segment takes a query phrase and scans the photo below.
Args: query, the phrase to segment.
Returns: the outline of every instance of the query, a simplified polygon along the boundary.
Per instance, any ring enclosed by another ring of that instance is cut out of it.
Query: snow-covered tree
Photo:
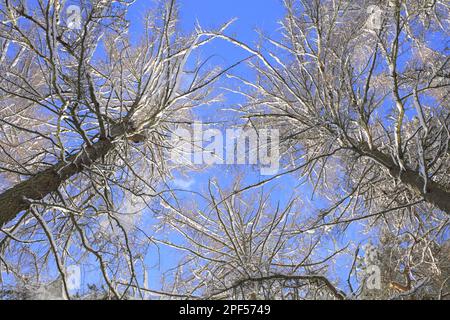
[[[0,204],[0,270],[16,278],[17,282],[26,274],[30,281],[41,281],[46,271],[57,270],[63,282],[65,296],[69,295],[66,267],[86,261],[94,262],[108,288],[108,295],[115,298],[124,297],[132,283],[137,284],[138,271],[134,265],[149,243],[139,239],[132,224],[142,210],[153,200],[163,196],[159,189],[162,180],[172,169],[162,156],[171,147],[166,136],[178,121],[190,121],[190,109],[214,100],[210,86],[223,72],[218,68],[210,68],[208,63],[188,59],[195,50],[214,39],[199,28],[193,34],[182,34],[177,25],[177,7],[175,1],[157,1],[142,21],[128,21],[127,11],[134,1],[126,0],[80,2],[80,6],[67,7],[64,1],[5,1],[0,3]],[[131,23],[141,30],[137,38],[129,32]],[[117,278],[129,284],[119,288]]]

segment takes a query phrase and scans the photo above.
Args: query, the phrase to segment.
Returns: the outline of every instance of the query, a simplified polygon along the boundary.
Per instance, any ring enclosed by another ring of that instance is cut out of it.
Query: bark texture
[[[392,176],[399,177],[400,181],[416,194],[422,195],[425,201],[435,206],[444,212],[450,215],[450,191],[444,186],[429,179],[426,184],[426,191],[424,187],[425,182],[422,176],[416,171],[407,168],[403,170],[397,165],[391,157],[378,150],[374,149],[371,150],[368,145],[364,144],[359,149],[355,150],[362,155],[370,157],[387,168]]]
[[[62,184],[73,176],[81,172],[87,167],[109,153],[115,147],[114,138],[122,135],[126,133],[129,126],[121,124],[113,126],[111,130],[114,136],[101,139],[89,146],[84,147],[80,152],[70,157],[64,162],[62,161],[45,170],[38,173],[27,180],[22,182],[7,190],[0,195],[0,227],[11,221],[21,212],[30,208],[30,200],[40,201],[53,192],[57,191]]]

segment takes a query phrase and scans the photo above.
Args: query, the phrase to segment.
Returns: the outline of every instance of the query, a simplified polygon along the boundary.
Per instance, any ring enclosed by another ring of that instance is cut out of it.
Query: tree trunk
[[[422,195],[425,201],[435,206],[444,212],[450,215],[450,192],[443,186],[429,179],[427,182],[426,192],[424,192],[424,185],[425,183],[423,177],[417,172],[408,168],[403,170],[395,163],[391,157],[376,149],[371,150],[367,144],[363,144],[361,148],[356,150],[360,154],[367,156],[375,160],[387,168],[392,176],[399,177],[400,181],[404,184],[411,190],[417,194]]]
[[[127,125],[122,123],[111,127],[112,138],[104,138],[89,146],[84,147],[80,152],[70,157],[64,162],[62,161],[45,170],[38,173],[27,180],[20,183],[9,189],[0,195],[0,227],[11,221],[21,212],[30,208],[30,200],[42,200],[49,194],[58,190],[62,183],[83,170],[102,157],[108,154],[115,146],[113,142],[114,137],[122,136],[131,128]]]
[[[59,162],[50,168],[40,172],[29,179],[20,183],[9,189],[0,195],[0,227],[14,219],[20,212],[29,208],[30,204],[29,200],[41,200],[51,193],[57,191],[62,183],[74,175],[83,171],[85,167],[90,165],[114,148],[114,144],[108,138],[97,142],[91,146],[86,148],[78,154],[71,157],[65,162]]]

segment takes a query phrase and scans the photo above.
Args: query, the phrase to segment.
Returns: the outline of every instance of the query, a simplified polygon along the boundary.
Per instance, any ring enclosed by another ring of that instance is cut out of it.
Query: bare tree
[[[219,35],[235,45],[255,55],[250,65],[258,74],[256,82],[236,75],[228,75],[246,85],[247,89],[240,92],[248,99],[244,108],[249,124],[259,128],[275,127],[282,130],[285,171],[281,175],[298,171],[301,180],[310,182],[313,190],[329,207],[318,211],[301,227],[303,231],[340,226],[343,233],[352,222],[365,222],[367,233],[376,230],[397,236],[408,234],[413,238],[407,247],[410,252],[405,255],[404,243],[389,249],[400,253],[403,260],[389,265],[388,269],[397,274],[405,272],[405,265],[414,279],[436,278],[431,271],[423,275],[423,266],[428,259],[435,260],[437,252],[422,257],[421,264],[416,261],[415,250],[420,247],[425,251],[444,246],[448,230],[450,209],[450,153],[449,60],[448,56],[449,4],[445,1],[369,1],[285,0],[286,16],[282,23],[282,37],[274,39],[261,35],[263,45],[255,49],[236,38]],[[392,295],[395,290],[381,296],[385,298]],[[349,280],[349,291],[355,294]],[[387,280],[386,284],[393,283],[397,280]],[[445,287],[446,279],[439,282]]]
[[[247,117],[252,124],[263,126],[277,126],[284,132],[285,162],[310,180],[316,193],[323,190],[331,204],[329,209],[321,212],[319,218],[323,223],[342,222],[389,216],[398,216],[403,212],[435,217],[445,222],[450,213],[449,148],[449,68],[448,47],[431,38],[444,39],[448,37],[449,7],[448,2],[436,1],[429,5],[416,1],[365,2],[329,1],[284,1],[287,13],[283,23],[283,38],[278,40],[264,38],[267,44],[264,50],[258,51],[236,39],[223,36],[236,45],[254,54],[257,58],[251,65],[258,73],[258,80],[254,83],[234,75],[250,89],[242,93],[248,98]],[[369,23],[365,8],[376,5],[382,18],[376,27]],[[359,5],[362,10],[353,10],[353,5]]]
[[[308,207],[303,205],[298,197],[283,204],[271,202],[270,194],[279,191],[278,187],[266,188],[261,187],[243,191],[241,178],[236,178],[230,189],[224,189],[215,182],[211,182],[206,196],[197,195],[201,200],[196,199],[191,208],[184,201],[181,208],[178,204],[166,205],[157,232],[152,238],[156,242],[179,251],[182,256],[177,267],[166,272],[166,281],[163,290],[158,291],[142,288],[155,296],[167,299],[278,299],[286,300],[321,299],[448,299],[450,290],[448,255],[449,245],[441,226],[431,221],[427,223],[408,223],[368,228],[368,233],[374,242],[363,245],[353,236],[345,242],[341,241],[346,229],[318,228],[314,225],[308,226]],[[379,284],[370,286],[373,276]],[[379,273],[372,273],[372,267],[376,267]]]
[[[447,45],[450,6],[447,1],[379,0],[284,0],[286,12],[279,40],[261,36],[264,46],[255,48],[223,33],[230,23],[217,30],[204,30],[198,26],[193,34],[181,34],[177,25],[177,7],[174,0],[160,0],[143,20],[141,38],[131,39],[127,15],[131,0],[81,2],[80,28],[68,21],[63,1],[39,0],[33,6],[22,0],[0,1],[0,284],[4,270],[15,287],[0,291],[0,296],[26,298],[34,291],[55,289],[62,298],[71,298],[67,266],[81,264],[97,273],[98,282],[83,298],[121,299],[146,298],[149,293],[166,299],[449,299],[448,235],[450,207],[450,70]],[[236,178],[228,191],[211,181],[206,195],[197,195],[193,207],[167,187],[166,179],[177,165],[166,161],[165,152],[175,147],[166,136],[178,125],[192,122],[194,107],[217,101],[211,85],[225,73],[246,86],[238,88],[248,101],[238,110],[253,128],[278,128],[282,135],[283,172],[249,187]],[[207,60],[191,61],[195,50],[220,37],[252,54],[249,65],[258,75],[253,82],[209,64]],[[315,211],[296,198],[284,204],[274,203],[266,184],[285,174],[293,174],[302,182],[310,182],[312,192],[324,206]],[[169,246],[184,253],[176,269],[170,270],[160,291],[147,286],[146,255],[151,244]],[[382,288],[368,290],[362,246],[354,238],[343,245],[341,239],[353,222],[361,223],[367,236],[375,239]],[[148,223],[155,223],[141,213],[151,209],[160,219],[156,234],[149,234]],[[338,259],[345,259],[349,264],[341,267]]]
[[[54,266],[62,279],[65,297],[69,295],[66,266],[82,262],[98,264],[110,297],[121,298],[130,290],[131,283],[138,285],[136,261],[140,261],[148,243],[139,238],[132,221],[153,199],[163,197],[158,188],[171,167],[163,158],[163,153],[171,147],[165,137],[176,123],[190,120],[190,109],[214,99],[209,86],[224,72],[201,61],[188,64],[188,60],[195,50],[216,37],[206,35],[199,26],[194,34],[183,35],[177,28],[177,8],[174,1],[159,1],[142,21],[142,32],[137,42],[128,35],[127,10],[133,2],[126,0],[81,2],[79,29],[67,22],[66,9],[62,1],[39,1],[33,5],[27,2],[4,0],[0,7],[0,105],[0,171],[2,188],[0,196],[0,269],[14,275],[19,283],[38,281]],[[129,285],[119,287],[115,279],[121,278]]]
[[[380,242],[378,246],[374,247],[377,263],[380,269],[380,286],[374,290],[368,290],[367,281],[368,277],[355,269],[351,271],[357,279],[359,276],[358,286],[352,294],[356,297],[362,299],[406,299],[417,300],[430,299],[439,300],[443,299],[448,300],[450,291],[449,246],[448,240],[443,242],[438,238],[433,238],[433,232],[436,237],[436,231],[421,235],[406,232],[398,234],[390,234],[385,231],[380,237]],[[359,257],[358,262],[360,269],[365,269],[366,265],[363,258]]]
[[[190,209],[173,206],[167,207],[162,222],[161,230],[167,233],[165,237],[155,235],[155,241],[176,249],[185,254],[178,267],[174,276],[169,277],[163,297],[215,299],[345,299],[345,293],[335,287],[334,281],[328,279],[327,269],[337,256],[345,252],[346,247],[339,248],[337,244],[324,251],[324,232],[299,234],[303,213],[299,206],[299,200],[290,200],[284,206],[279,202],[274,204],[269,195],[277,189],[265,190],[261,188],[245,192],[241,192],[242,182],[238,177],[228,192],[214,181],[209,184],[209,194],[204,197],[205,209],[201,209],[199,205],[195,205]],[[182,241],[174,241],[175,237],[167,229],[173,230],[182,237]]]

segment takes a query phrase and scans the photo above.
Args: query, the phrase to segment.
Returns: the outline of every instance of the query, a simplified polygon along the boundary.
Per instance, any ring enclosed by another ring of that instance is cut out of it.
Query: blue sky
[[[232,19],[237,18],[227,31],[228,34],[255,48],[259,38],[258,31],[263,32],[267,37],[276,38],[280,36],[280,26],[279,21],[283,18],[284,10],[282,0],[178,0],[180,14],[179,18],[181,30],[190,34],[198,22],[205,29],[216,29]],[[216,179],[222,187],[229,187],[237,173],[245,174],[244,185],[248,185],[268,178],[259,174],[259,169],[251,166],[236,166],[218,165],[199,172],[174,173],[174,179],[168,183],[173,187],[184,189],[205,194],[210,179]],[[265,187],[266,191],[276,188],[271,192],[271,203],[276,206],[279,201],[281,208],[294,197],[309,198],[311,189],[307,185],[297,189],[300,182],[298,177],[294,175],[285,175]],[[146,260],[149,273],[149,287],[160,290],[160,281],[162,272],[176,265],[180,256],[180,252],[161,246],[159,252],[154,247],[149,253]],[[248,56],[247,52],[223,40],[215,40],[198,52],[203,58],[212,57],[211,63],[226,67],[232,65]],[[219,88],[225,95],[224,101],[197,111],[196,115],[198,120],[207,121],[220,121],[224,119],[229,120],[229,127],[236,123],[236,115],[220,111],[221,109],[236,107],[240,103],[244,102],[242,97]],[[155,1],[151,0],[138,0],[131,8],[128,16],[131,26],[130,33],[133,39],[138,39],[141,35],[142,26],[140,22],[146,11],[154,5]],[[232,70],[247,79],[252,79],[255,75],[247,65],[243,64]],[[195,202],[201,207],[203,204],[199,198],[195,198],[189,193],[179,193],[179,200]],[[356,237],[356,229],[352,228],[345,235],[346,240]],[[85,283],[90,281],[89,271],[85,270]],[[324,203],[319,199],[315,199],[314,206],[320,206]],[[147,230],[151,229],[150,225],[143,227]],[[76,4],[76,0],[70,0]],[[226,82],[218,85],[226,85]],[[348,263],[342,260],[342,264]]]
[[[280,26],[279,21],[283,18],[284,12],[282,0],[179,0],[180,16],[180,27],[187,33],[191,32],[198,22],[205,29],[217,28],[232,19],[238,18],[226,32],[253,47],[258,43],[258,30],[271,38],[278,38],[280,34]],[[248,166],[236,166],[230,167],[221,165],[199,172],[189,172],[184,175],[175,172],[171,186],[198,192],[205,193],[209,179],[217,179],[222,186],[229,186],[236,172],[245,172],[244,184],[249,184],[268,178],[259,175],[257,170]],[[211,62],[226,67],[231,65],[248,56],[248,53],[222,40],[216,40],[207,46],[203,47],[199,54],[204,58],[212,56]],[[276,187],[275,192],[271,192],[272,204],[279,202],[283,205],[293,197],[301,197],[305,200],[310,199],[311,189],[308,185],[297,188],[300,182],[296,174],[284,176],[276,180]],[[150,265],[156,266],[150,272],[150,287],[158,288],[161,272],[174,265],[179,258],[179,252],[161,247],[158,260],[155,260],[156,251],[150,252],[148,257]],[[231,126],[236,120],[232,114],[219,112],[223,108],[235,107],[242,101],[242,97],[223,91],[226,98],[224,102],[201,110],[196,113],[199,120],[206,121],[219,121],[225,119],[230,120]],[[365,244],[369,241],[371,233],[364,235],[360,224],[355,223],[350,225],[339,239],[339,248],[350,242]],[[333,276],[345,280],[351,264],[351,257],[347,255],[339,259],[331,272]],[[247,65],[243,64],[232,71],[250,80],[255,75]],[[151,1],[138,1],[131,14],[138,16],[144,12],[145,7],[151,5]],[[310,205],[313,210],[325,205],[324,201],[316,196]],[[184,196],[180,194],[181,200],[202,202],[193,198],[188,192]],[[273,182],[264,189],[268,190],[274,186]],[[411,57],[406,53],[403,58],[406,61]],[[345,283],[341,282],[339,286],[345,288]]]
[[[205,29],[216,29],[232,19],[238,19],[228,28],[226,33],[255,48],[259,38],[258,30],[271,38],[280,38],[280,26],[279,21],[283,18],[284,12],[282,0],[177,0],[180,10],[179,21],[181,29],[186,33],[192,33],[197,23]],[[237,173],[246,175],[242,185],[249,185],[268,178],[259,174],[259,169],[251,166],[225,165],[218,165],[198,172],[178,171],[173,174],[173,179],[167,180],[170,186],[179,189],[186,189],[187,192],[178,193],[178,199],[186,204],[194,202],[202,208],[206,205],[201,199],[192,195],[189,191],[197,192],[205,194],[210,180],[217,180],[222,187],[229,187]],[[299,187],[300,181],[298,174],[285,175],[265,187],[265,191],[271,190],[271,201],[274,206],[279,202],[281,207],[294,197],[298,197],[310,203],[302,209],[307,214],[313,213],[315,209],[325,206],[325,202],[318,196],[311,200],[311,187],[307,185]],[[176,265],[181,255],[178,251],[161,246],[159,252],[152,247],[146,259],[150,282],[149,287],[160,290],[160,281],[162,272]],[[223,40],[215,40],[196,53],[205,58],[212,57],[210,64],[228,67],[248,56],[247,52]],[[225,108],[236,108],[240,103],[244,102],[242,97],[231,93],[219,87],[218,92],[224,93],[225,98],[223,102],[197,110],[195,114],[198,120],[211,122],[226,120],[225,128],[236,124],[236,114],[220,111]],[[147,10],[153,7],[155,0],[138,0],[132,6],[128,16],[131,26],[130,33],[133,39],[138,39],[141,35],[142,26],[140,22]],[[349,227],[339,240],[339,248],[349,241],[367,242],[369,235],[362,235],[360,225],[355,223]],[[333,276],[343,278],[348,270],[350,261],[348,256],[337,261]],[[250,80],[254,77],[253,71],[244,63],[233,69],[233,73],[237,73]],[[437,34],[436,40],[432,40],[436,46],[443,46],[447,44],[439,41],[441,35]],[[148,230],[153,226],[150,218],[148,224],[142,227]],[[402,58],[404,62],[409,61],[410,55],[406,53]],[[219,86],[226,86],[229,82],[219,82]],[[171,240],[180,241],[175,235]],[[75,4],[80,1],[74,0],[68,0]],[[36,0],[30,0],[31,5]],[[413,116],[414,112],[407,114]],[[147,212],[151,216],[152,212]]]
[[[200,0],[180,0],[179,4],[180,12],[180,26],[185,33],[190,33],[198,22],[204,29],[217,28],[232,19],[237,18],[228,30],[227,34],[236,36],[242,41],[252,44],[258,40],[257,30],[261,30],[270,35],[279,27],[278,22],[283,17],[283,8],[280,0],[248,0],[242,1],[234,0],[222,1]],[[233,168],[224,165],[220,165],[201,172],[188,172],[187,174],[175,173],[175,180],[171,182],[173,187],[204,193],[207,189],[209,179],[217,179],[222,186],[228,186],[231,181],[232,173],[249,170],[246,175],[245,183],[251,183],[262,178],[254,171],[250,172],[250,167],[241,166]],[[218,40],[202,48],[200,55],[204,58],[212,56],[211,62],[225,67],[231,65],[248,56],[248,53],[222,40]],[[179,257],[179,252],[161,246],[159,254],[159,263],[149,272],[149,287],[158,288],[161,272],[174,265]],[[207,121],[216,121],[223,120],[224,115],[218,117],[222,108],[235,106],[242,101],[242,97],[227,93],[225,101],[214,106],[209,106],[207,110],[200,110],[197,114],[198,120]],[[244,65],[232,70],[248,77],[252,77],[251,71]],[[193,197],[190,193],[179,194],[180,199],[186,201]],[[151,260],[155,258],[156,251],[152,251],[147,259]],[[287,191],[279,194],[285,195],[286,199],[291,196]],[[273,201],[282,200],[283,196],[278,198]],[[201,202],[200,198],[193,201]],[[143,7],[143,2],[139,5]]]
[[[261,31],[267,36],[274,38],[279,37],[280,29],[279,21],[283,18],[284,10],[281,0],[229,0],[225,1],[209,0],[179,0],[180,14],[180,27],[187,33],[192,31],[197,22],[205,29],[217,28],[233,18],[238,18],[226,32],[251,46],[256,46],[259,36],[257,31]],[[168,183],[173,187],[185,189],[206,194],[209,179],[216,179],[220,185],[226,187],[230,185],[235,173],[245,173],[244,186],[269,178],[259,174],[259,170],[248,166],[234,166],[218,165],[200,172],[174,173],[174,180]],[[264,191],[274,187],[275,192],[271,192],[271,201],[275,206],[278,201],[282,206],[294,197],[309,198],[311,189],[307,186],[296,189],[300,182],[295,175],[285,175],[265,187]],[[149,287],[158,289],[162,272],[176,265],[180,255],[178,251],[162,246],[158,250],[151,250],[148,256],[148,265],[154,267],[149,269]],[[248,53],[222,40],[216,40],[201,49],[199,53],[203,58],[213,56],[211,62],[226,67],[248,56]],[[242,97],[223,91],[225,95],[224,103],[219,103],[196,112],[197,119],[204,121],[220,121],[224,119],[230,120],[230,127],[236,122],[235,116],[219,111],[223,108],[235,107],[243,101]],[[254,75],[251,69],[243,63],[232,71],[248,79],[252,79]],[[138,1],[130,14],[140,16],[149,4],[144,1]],[[178,194],[179,200],[196,202],[202,208],[201,199],[193,197],[190,192]],[[343,242],[356,236],[358,228],[350,227]],[[337,271],[342,276],[347,269],[341,267],[350,262],[342,259]],[[314,206],[324,205],[320,199],[315,199]],[[130,32],[139,32],[136,28]]]

